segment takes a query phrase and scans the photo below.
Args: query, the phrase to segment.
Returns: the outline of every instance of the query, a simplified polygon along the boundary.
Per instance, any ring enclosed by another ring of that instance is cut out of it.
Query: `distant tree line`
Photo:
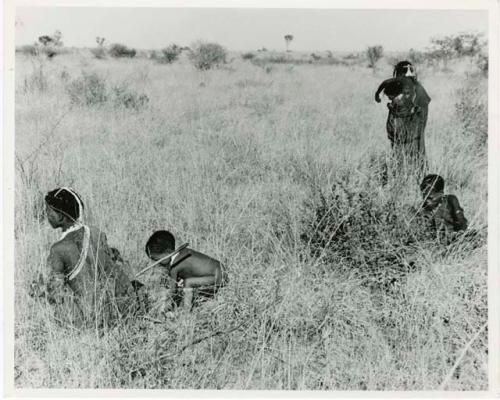
[[[423,51],[410,49],[407,55],[407,59],[415,64],[425,63],[447,69],[450,61],[467,57],[475,61],[479,68],[483,72],[488,70],[488,57],[484,50],[486,43],[481,34],[468,32],[458,34],[432,38],[430,47]],[[173,43],[159,50],[153,50],[149,52],[148,57],[162,64],[171,64],[177,61],[183,52],[187,52],[187,57],[197,69],[204,70],[219,67],[226,63],[227,51],[224,47],[216,43],[198,41],[189,46],[184,47]],[[23,46],[16,50],[26,54],[35,55],[46,55],[49,59],[61,53],[63,48],[62,34],[58,29],[51,35],[41,35],[33,45]],[[137,54],[137,50],[116,42],[106,46],[106,38],[97,36],[95,40],[98,45],[90,50],[96,59],[103,59],[108,57],[117,58],[134,58]],[[375,69],[377,64],[384,56],[384,49],[382,45],[368,46],[363,56],[370,68]],[[303,62],[336,65],[343,62],[333,57],[331,52],[327,52],[327,57],[317,53],[312,53],[309,60]],[[267,48],[263,47],[255,52],[247,52],[242,54],[242,59],[257,63],[256,53],[267,52]],[[361,62],[363,58],[361,54],[345,56],[345,63],[351,64]],[[287,54],[290,50],[290,45],[294,39],[293,34],[285,34],[284,37]],[[280,57],[279,62],[296,62],[286,57]]]

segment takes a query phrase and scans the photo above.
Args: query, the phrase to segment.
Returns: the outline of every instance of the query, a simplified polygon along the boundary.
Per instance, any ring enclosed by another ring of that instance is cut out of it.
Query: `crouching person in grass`
[[[52,245],[47,261],[49,272],[41,293],[55,306],[54,311],[56,319],[64,325],[69,324],[79,327],[99,327],[108,326],[137,307],[133,287],[125,272],[112,261],[113,254],[108,246],[105,234],[97,228],[85,225],[82,221],[83,203],[79,195],[72,189],[62,187],[49,192],[45,198],[47,219],[51,226],[62,231],[60,239]]]
[[[432,228],[439,231],[454,232],[462,231],[467,229],[468,222],[464,215],[464,211],[460,205],[457,196],[450,194],[444,195],[444,180],[441,176],[434,174],[430,174],[424,177],[420,185],[420,189],[423,196],[422,213],[430,222]]]
[[[485,242],[486,237],[484,231],[469,228],[467,219],[457,197],[452,194],[444,194],[445,181],[441,176],[434,174],[429,174],[424,177],[420,185],[420,188],[423,200],[419,213],[422,218],[424,223],[431,233],[436,235],[438,240],[445,245],[464,246],[473,249],[482,246]]]
[[[176,303],[180,303],[185,310],[191,310],[194,300],[201,296],[208,297],[213,297],[220,287],[224,285],[223,273],[221,263],[217,260],[187,247],[177,252],[172,256],[168,256],[175,251],[175,238],[169,231],[158,231],[153,233],[147,242],[145,248],[146,253],[151,260],[158,262],[161,272],[160,280],[164,283],[163,294],[160,298],[162,304],[159,311],[163,313],[170,311]]]

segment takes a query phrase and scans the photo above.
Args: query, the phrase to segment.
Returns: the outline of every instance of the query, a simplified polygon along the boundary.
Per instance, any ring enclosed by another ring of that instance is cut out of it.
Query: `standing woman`
[[[424,133],[428,116],[428,107],[431,99],[422,85],[418,82],[414,66],[409,61],[401,61],[394,67],[393,78],[384,81],[378,88],[374,98],[377,102],[381,101],[379,96],[382,91],[391,101],[388,105],[389,110],[386,127],[391,146],[398,160],[412,166],[420,176],[427,168]]]

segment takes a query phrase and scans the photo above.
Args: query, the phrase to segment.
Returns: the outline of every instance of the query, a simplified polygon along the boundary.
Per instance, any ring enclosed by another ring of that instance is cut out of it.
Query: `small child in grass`
[[[188,248],[184,248],[173,256],[163,260],[158,264],[165,268],[164,274],[168,275],[168,287],[169,303],[166,308],[170,308],[178,291],[181,291],[183,307],[189,310],[192,308],[193,300],[196,294],[203,294],[206,296],[214,295],[224,283],[222,267],[219,261],[199,252]],[[157,261],[167,256],[175,250],[175,238],[169,231],[155,231],[147,242],[145,248],[146,253],[151,260]]]
[[[456,232],[466,230],[468,223],[463,211],[456,196],[451,194],[444,195],[444,180],[441,176],[434,174],[429,174],[423,178],[420,188],[423,197],[422,214],[431,219],[431,223],[433,227],[439,230],[444,230],[452,232]]]

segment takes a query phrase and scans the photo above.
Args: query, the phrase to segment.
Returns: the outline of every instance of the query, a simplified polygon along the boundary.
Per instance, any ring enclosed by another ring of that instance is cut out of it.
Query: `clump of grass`
[[[104,77],[95,72],[82,72],[82,75],[70,82],[67,86],[67,92],[70,98],[71,103],[76,105],[97,106],[110,102],[116,107],[123,107],[136,110],[143,108],[149,103],[149,97],[145,94],[139,93],[134,90],[125,82],[113,86],[109,85]]]
[[[159,55],[158,54],[157,56],[155,52],[155,58],[157,62],[165,64],[170,64],[174,62],[178,59],[182,52],[182,47],[179,46],[175,44],[172,44],[162,49]]]
[[[251,60],[255,58],[255,54],[251,52],[246,52],[241,55],[241,58],[244,60]]]
[[[93,106],[101,105],[107,101],[109,96],[105,78],[95,72],[87,72],[83,71],[80,77],[76,78],[67,85],[66,89],[72,104],[80,105]]]
[[[481,75],[477,76],[471,75],[464,83],[462,87],[457,92],[458,101],[455,105],[456,113],[463,127],[463,134],[475,138],[476,143],[482,148],[486,148],[488,137],[488,111],[487,96],[481,95],[488,92],[487,82]]]
[[[132,48],[130,48],[122,44],[117,43],[109,45],[109,49],[108,52],[111,57],[118,58],[132,58],[136,56],[136,50]]]
[[[144,108],[149,102],[149,98],[146,94],[142,94],[138,93],[133,90],[124,83],[120,85],[113,87],[112,91],[113,95],[113,100],[115,105],[120,107],[121,106],[132,109],[137,110]]]
[[[311,190],[317,194],[308,203],[308,207],[312,208],[313,219],[306,222],[301,238],[309,248],[313,256],[320,257],[330,264],[356,273],[364,283],[371,287],[387,288],[393,284],[402,285],[405,275],[414,268],[414,245],[427,238],[425,227],[413,220],[416,210],[404,204],[404,200],[390,193],[400,191],[397,183],[392,182],[392,187],[381,188],[380,177],[370,170],[368,177],[359,178],[346,171],[338,176],[332,186],[326,190]]]
[[[45,92],[48,87],[48,79],[47,75],[44,61],[40,58],[33,60],[33,71],[28,75],[24,77],[24,81],[23,90],[25,93],[40,92]]]

